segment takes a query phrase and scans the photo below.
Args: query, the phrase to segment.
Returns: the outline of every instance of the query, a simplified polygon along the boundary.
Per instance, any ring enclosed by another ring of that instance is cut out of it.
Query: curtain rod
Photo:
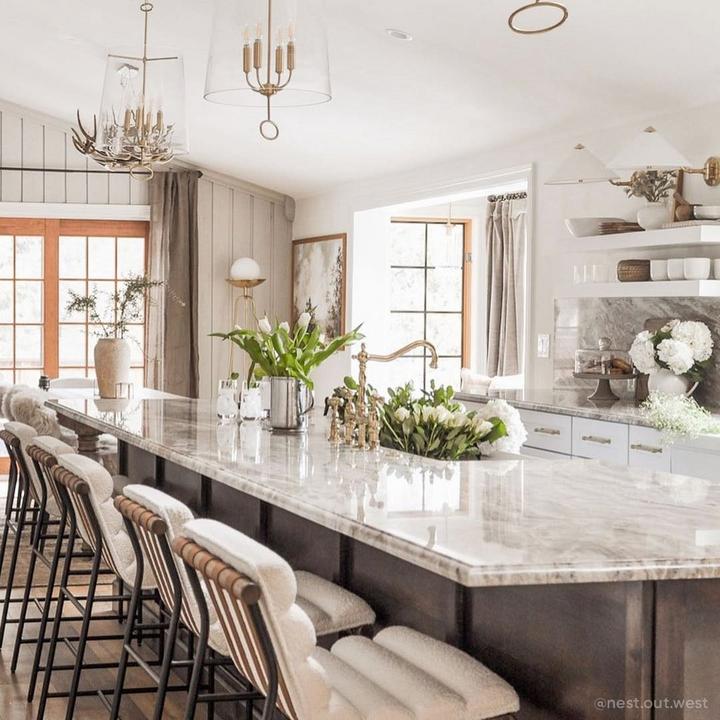
[[[498,202],[508,200],[512,200],[527,199],[527,192],[523,191],[522,192],[510,193],[498,195],[492,195],[488,197],[488,202]]]
[[[109,170],[87,169],[67,169],[45,168],[21,167],[12,167],[0,166],[0,171],[28,172],[47,173],[82,174],[94,174],[131,175],[130,171],[122,170]],[[171,170],[159,170],[155,173],[172,172]],[[200,177],[202,177],[201,171],[194,171],[200,173]]]

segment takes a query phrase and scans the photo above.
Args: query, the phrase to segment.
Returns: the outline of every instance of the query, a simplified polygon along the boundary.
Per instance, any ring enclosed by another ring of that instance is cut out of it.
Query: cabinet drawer
[[[615,464],[628,465],[628,445],[629,437],[628,426],[624,424],[580,418],[574,418],[572,436],[572,455],[579,457],[604,460]]]
[[[527,447],[570,455],[572,448],[572,420],[569,416],[525,410],[520,410],[520,414],[528,434],[528,438],[525,444]]]
[[[671,472],[671,447],[662,445],[662,434],[652,428],[629,426],[629,465],[658,471]]]
[[[520,454],[525,457],[537,458],[553,460],[552,459],[569,461],[570,459],[567,454],[554,452],[526,446],[523,447]]]

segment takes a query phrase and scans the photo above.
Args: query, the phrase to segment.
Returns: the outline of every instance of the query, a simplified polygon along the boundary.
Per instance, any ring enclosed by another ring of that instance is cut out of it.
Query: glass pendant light
[[[272,107],[301,107],[328,102],[332,98],[330,81],[327,38],[324,21],[322,0],[215,0],[215,15],[204,97],[209,101],[228,105],[266,108],[266,115],[260,126],[261,136],[271,141],[279,136],[279,128],[272,118]]]
[[[185,116],[185,90],[183,58],[177,55],[149,56],[149,17],[153,7],[153,3],[145,2],[139,6],[144,16],[144,31],[142,53],[120,52],[108,55],[99,119],[94,116],[92,132],[83,127],[78,110],[78,129],[73,130],[73,141],[76,149],[109,169],[129,169],[132,175],[148,179],[153,175],[153,166],[169,162],[174,156],[188,152]]]

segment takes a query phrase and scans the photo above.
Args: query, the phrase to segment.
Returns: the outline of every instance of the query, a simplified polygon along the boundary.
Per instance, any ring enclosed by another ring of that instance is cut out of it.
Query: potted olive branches
[[[147,295],[150,289],[163,285],[161,281],[152,281],[147,276],[138,275],[129,277],[123,281],[117,291],[108,295],[111,312],[104,314],[99,308],[100,292],[94,288],[87,296],[70,291],[70,300],[66,306],[67,313],[85,313],[88,321],[94,328],[94,332],[98,337],[94,350],[94,357],[98,388],[101,398],[113,399],[118,397],[118,388],[130,385],[131,348],[126,338],[131,324],[143,322]]]

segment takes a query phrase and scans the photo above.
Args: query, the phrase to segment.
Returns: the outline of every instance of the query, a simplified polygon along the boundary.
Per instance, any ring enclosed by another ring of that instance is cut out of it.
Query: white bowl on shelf
[[[684,270],[684,259],[680,258],[675,258],[667,260],[668,274],[668,279],[672,281],[682,280],[685,279]]]
[[[703,206],[699,205],[694,207],[694,217],[697,219],[720,220],[720,206]]]
[[[574,237],[579,238],[601,235],[601,228],[602,224],[610,222],[615,223],[622,223],[626,222],[623,218],[602,217],[588,218],[569,218],[565,220],[566,226],[568,230]]]
[[[666,281],[669,279],[668,272],[668,260],[651,260],[651,277],[652,281]]]
[[[711,258],[686,258],[684,261],[684,278],[687,280],[709,280],[711,273]]]

